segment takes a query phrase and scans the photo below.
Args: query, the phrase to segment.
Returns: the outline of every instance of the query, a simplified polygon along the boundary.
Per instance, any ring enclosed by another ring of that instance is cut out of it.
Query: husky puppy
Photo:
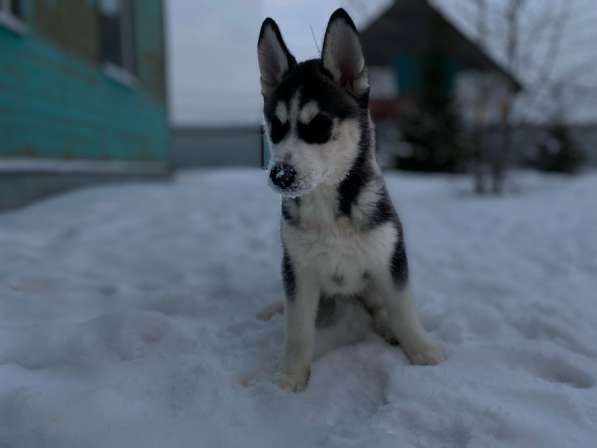
[[[409,291],[409,275],[402,226],[385,186],[374,152],[374,131],[368,110],[369,88],[367,72],[357,29],[348,14],[340,8],[330,18],[325,35],[321,57],[298,63],[288,49],[274,20],[268,18],[263,22],[258,39],[258,57],[264,106],[264,119],[270,144],[269,183],[282,197],[281,214],[281,234],[283,246],[282,271],[286,300],[286,352],[275,382],[288,391],[302,391],[308,382],[314,350],[315,326],[320,299],[345,296],[360,298],[372,316],[375,327],[389,339],[396,339],[412,364],[429,365],[441,362],[445,357],[422,328]]]

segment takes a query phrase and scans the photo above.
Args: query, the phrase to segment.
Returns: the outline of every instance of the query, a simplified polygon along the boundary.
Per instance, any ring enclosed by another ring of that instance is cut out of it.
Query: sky
[[[216,2],[212,0],[168,0],[169,85],[172,122],[177,125],[204,125],[256,124],[261,121],[260,108],[261,103],[256,51],[256,44],[261,21],[268,16],[273,17],[279,25],[289,48],[299,60],[317,56],[329,16],[339,6],[345,7],[360,27],[391,6],[391,0],[225,0]],[[582,86],[587,85],[597,78],[597,65],[579,67],[578,58],[597,60],[597,43],[596,27],[590,25],[597,20],[595,0],[574,0],[578,6],[565,30],[555,72]],[[473,0],[432,0],[462,29],[470,35],[475,33],[475,12]],[[575,120],[589,120],[596,115],[594,103],[576,95],[567,101],[568,113]],[[489,49],[498,59],[503,52],[503,35],[496,21],[492,21]],[[528,0],[531,12],[528,17],[540,14],[547,4],[546,0]],[[518,76],[533,86],[536,78],[528,68],[533,64],[526,64]],[[545,50],[546,38],[539,38],[532,45],[534,54],[539,59]],[[490,0],[492,11],[499,14],[505,0]],[[553,4],[563,0],[548,0]]]
[[[387,4],[389,0],[369,0],[364,7],[358,2],[344,2],[333,0],[226,0],[219,2],[211,0],[169,0],[168,5],[169,52],[170,63],[169,84],[172,120],[177,126],[194,124],[209,125],[257,123],[261,121],[261,102],[256,47],[261,22],[268,16],[275,18],[291,51],[299,60],[318,56],[318,51],[314,43],[313,34],[320,47],[329,15],[339,6],[343,6],[356,18],[367,16]]]

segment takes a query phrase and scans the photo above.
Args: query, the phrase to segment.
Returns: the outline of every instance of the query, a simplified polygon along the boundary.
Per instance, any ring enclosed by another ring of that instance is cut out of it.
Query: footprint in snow
[[[551,356],[525,352],[514,354],[513,365],[518,365],[534,376],[551,383],[557,383],[580,389],[587,389],[593,387],[595,382],[591,374],[573,364],[559,356],[555,355]]]
[[[586,346],[573,335],[569,332],[544,319],[534,318],[522,319],[512,323],[512,326],[523,336],[528,339],[533,341],[538,340],[545,340],[550,341],[572,352],[592,358],[597,358],[597,353]]]

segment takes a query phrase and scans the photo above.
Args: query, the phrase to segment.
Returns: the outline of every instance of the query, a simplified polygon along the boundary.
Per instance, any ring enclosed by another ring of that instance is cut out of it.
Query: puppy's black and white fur
[[[314,350],[315,324],[320,297],[359,296],[373,315],[375,325],[396,339],[411,362],[417,364],[436,364],[444,359],[421,325],[409,292],[408,266],[401,223],[390,199],[374,154],[374,132],[368,111],[369,89],[367,73],[357,30],[351,19],[342,8],[331,16],[325,35],[321,58],[298,63],[289,51],[275,22],[269,18],[263,22],[258,41],[258,53],[265,122],[271,150],[269,180],[271,187],[282,195],[281,233],[283,245],[282,273],[286,296],[287,335],[285,358],[275,380],[283,389],[298,391],[304,389],[308,380]]]

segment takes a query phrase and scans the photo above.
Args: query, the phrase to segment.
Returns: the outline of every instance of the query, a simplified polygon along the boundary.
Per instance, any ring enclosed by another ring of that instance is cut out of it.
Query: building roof
[[[412,55],[425,54],[434,51],[439,51],[451,57],[464,69],[498,73],[508,80],[516,91],[522,90],[523,86],[521,82],[490,55],[478,44],[465,34],[436,7],[427,0],[394,0],[391,6],[362,30],[361,37],[364,51],[369,65],[385,66],[394,64],[397,55],[404,54]]]

